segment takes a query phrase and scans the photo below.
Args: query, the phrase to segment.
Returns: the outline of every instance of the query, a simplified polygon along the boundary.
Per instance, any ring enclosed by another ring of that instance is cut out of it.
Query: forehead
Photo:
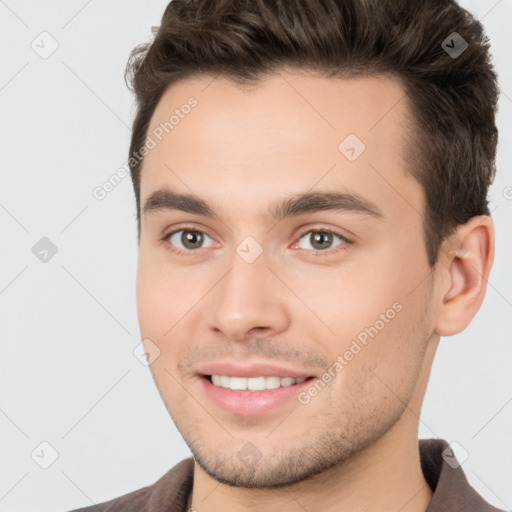
[[[145,158],[141,175],[141,203],[156,190],[167,187],[182,193],[194,194],[226,208],[232,206],[240,213],[248,214],[257,208],[262,210],[276,198],[318,189],[337,191],[349,190],[399,215],[412,208],[422,209],[422,188],[409,173],[404,157],[405,137],[410,130],[405,92],[400,82],[390,77],[340,78],[323,78],[302,73],[284,71],[253,86],[240,87],[227,79],[201,75],[174,83],[166,90],[153,114],[147,133],[153,140],[154,146]]]

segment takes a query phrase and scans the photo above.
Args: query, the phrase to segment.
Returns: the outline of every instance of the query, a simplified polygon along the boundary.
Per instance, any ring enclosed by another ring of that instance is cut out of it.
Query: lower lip
[[[206,394],[215,404],[228,413],[233,414],[247,416],[256,416],[265,414],[273,408],[297,397],[297,395],[311,384],[312,378],[307,379],[301,383],[295,385],[260,391],[237,390],[233,390],[218,386],[213,385],[206,377],[200,377],[201,384]]]

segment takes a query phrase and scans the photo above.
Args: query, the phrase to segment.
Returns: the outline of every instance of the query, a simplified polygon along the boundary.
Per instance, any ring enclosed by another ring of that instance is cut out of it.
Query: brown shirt
[[[443,451],[448,447],[448,443],[441,439],[420,439],[419,444],[421,466],[425,479],[433,491],[433,496],[426,512],[504,512],[487,503],[469,484],[462,469],[458,465],[455,457],[447,457],[449,464],[442,456]],[[187,458],[179,462],[157,481],[153,484],[131,492],[115,499],[85,508],[76,509],[70,512],[120,512],[186,512],[186,508],[188,497],[192,489],[194,464],[192,458]]]

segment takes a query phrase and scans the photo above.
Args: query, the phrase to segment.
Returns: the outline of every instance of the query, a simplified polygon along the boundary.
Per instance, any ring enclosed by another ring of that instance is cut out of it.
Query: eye
[[[164,236],[162,240],[169,241],[171,246],[171,250],[180,254],[186,254],[202,248],[201,246],[204,241],[205,237],[213,241],[207,234],[199,230],[183,228],[172,232]]]
[[[291,247],[294,248],[304,239],[310,244],[311,248],[306,247],[305,249],[313,252],[314,256],[323,255],[327,252],[334,252],[345,249],[352,242],[340,233],[327,229],[318,229],[304,232],[296,243]],[[169,242],[170,250],[180,255],[192,255],[202,247],[205,237],[214,242],[212,238],[202,231],[197,229],[189,228],[184,227],[164,235],[161,240]],[[335,238],[338,238],[342,242],[334,246],[334,250],[330,251]]]
[[[342,241],[341,243],[334,246],[335,247],[349,245],[351,242],[341,234],[334,231],[323,229],[319,229],[317,230],[310,230],[302,234],[299,240],[295,245],[296,246],[303,238],[310,244],[311,248],[306,247],[307,250],[311,250],[322,253],[331,248],[333,241],[336,237]]]

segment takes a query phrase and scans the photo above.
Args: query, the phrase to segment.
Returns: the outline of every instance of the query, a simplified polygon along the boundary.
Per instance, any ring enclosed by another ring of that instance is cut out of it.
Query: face
[[[410,129],[402,86],[390,78],[334,79],[290,71],[275,75],[256,86],[242,88],[225,79],[199,76],[173,84],[164,94],[153,115],[148,133],[155,143],[145,158],[141,178],[141,228],[137,281],[137,305],[142,337],[153,361],[149,366],[166,407],[201,468],[218,480],[235,486],[268,487],[301,481],[349,459],[389,433],[392,426],[403,421],[405,407],[419,392],[416,383],[425,372],[425,352],[432,335],[431,286],[422,223],[425,203],[422,186],[410,175],[404,156],[404,138]],[[274,389],[245,390],[247,382],[250,387],[283,385]],[[208,375],[220,375],[218,385],[211,384]]]

